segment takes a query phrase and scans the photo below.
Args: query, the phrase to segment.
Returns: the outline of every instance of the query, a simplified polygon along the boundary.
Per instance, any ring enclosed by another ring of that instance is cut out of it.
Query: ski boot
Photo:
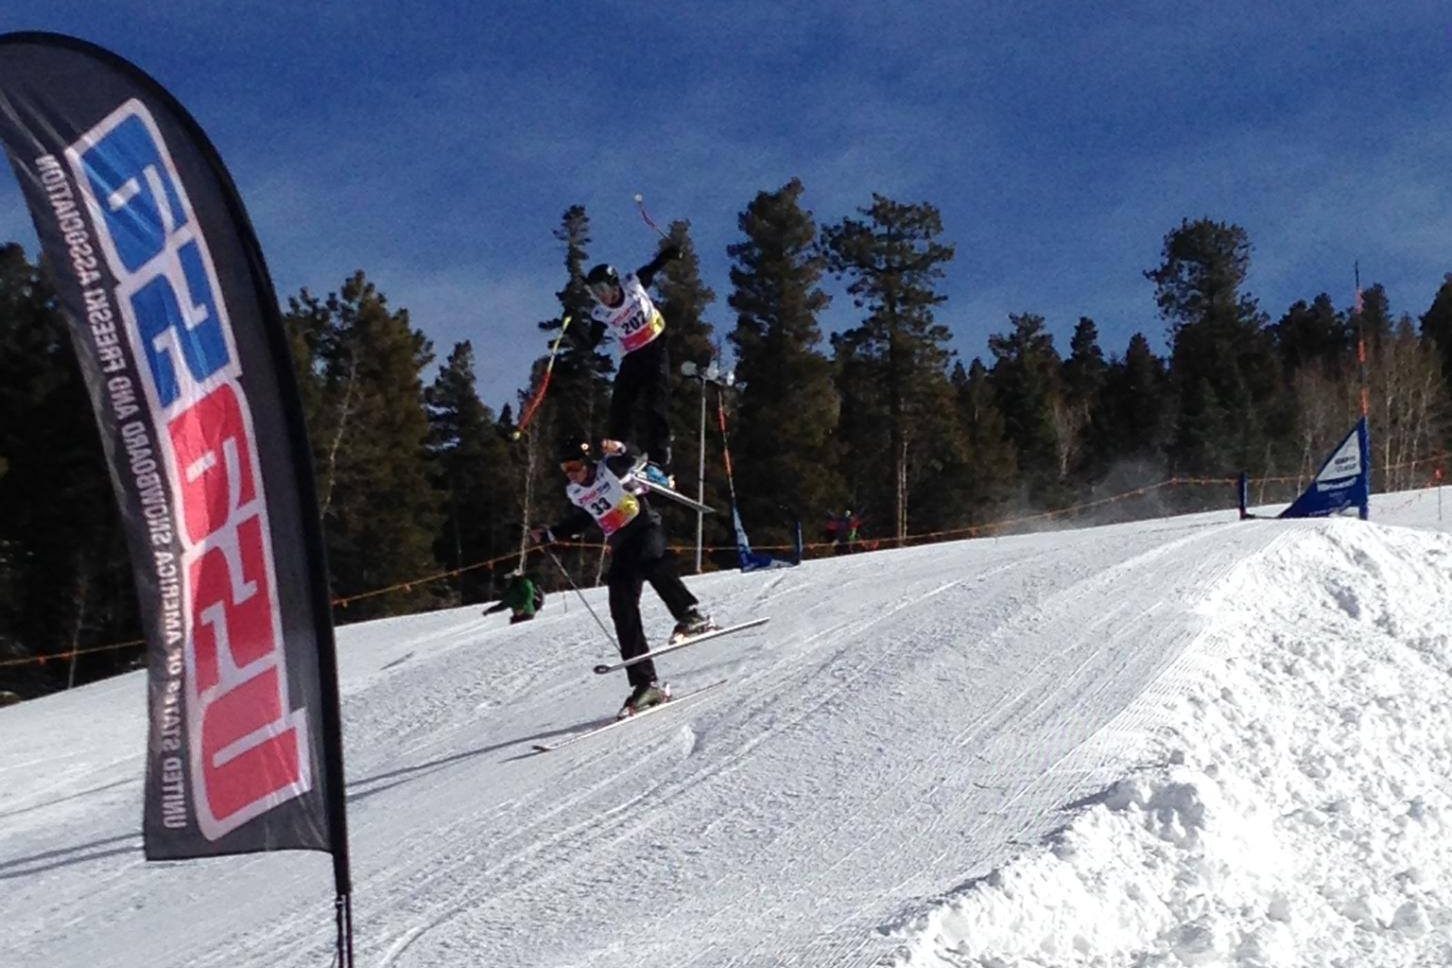
[[[697,609],[693,608],[677,623],[670,638],[671,644],[676,644],[693,637],[719,628],[708,616],[702,615]]]
[[[674,477],[664,472],[660,467],[648,461],[642,468],[642,472],[646,480],[655,485],[672,490],[676,490]]]
[[[617,715],[617,719],[624,719],[650,708],[668,701],[671,695],[669,686],[653,682],[645,686],[633,689]]]
[[[633,473],[638,477],[653,485],[675,490],[675,481],[673,475],[668,474],[646,454],[642,456],[633,469]]]

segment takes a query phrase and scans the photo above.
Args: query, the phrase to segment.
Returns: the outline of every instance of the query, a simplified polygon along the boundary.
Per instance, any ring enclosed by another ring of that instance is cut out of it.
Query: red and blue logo
[[[306,710],[291,708],[268,508],[251,415],[232,327],[208,246],[157,124],[139,100],[124,103],[65,152],[93,220],[102,253],[116,281],[111,296],[121,315],[145,403],[120,429],[141,494],[153,468],[161,488],[145,510],[159,584],[167,642],[167,690],[175,693],[176,724],[160,730],[162,749],[174,752],[174,768],[163,771],[188,787],[200,833],[215,841],[249,820],[312,789],[310,742]],[[165,814],[168,827],[187,823],[186,801],[179,796]],[[168,513],[152,513],[164,501]]]

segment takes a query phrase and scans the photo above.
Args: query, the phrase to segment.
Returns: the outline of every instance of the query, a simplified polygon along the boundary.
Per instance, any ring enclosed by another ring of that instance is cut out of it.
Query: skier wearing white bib
[[[680,247],[667,243],[652,261],[622,278],[614,267],[603,263],[590,269],[585,282],[596,304],[591,309],[591,347],[598,345],[608,328],[620,344],[622,356],[612,390],[606,433],[607,438],[632,441],[640,446],[648,459],[645,474],[654,483],[671,488],[671,435],[669,423],[669,394],[670,360],[663,334],[666,322],[646,290],[666,262],[681,257]]]
[[[678,577],[667,551],[666,535],[659,514],[650,508],[634,477],[640,454],[621,441],[608,439],[600,442],[604,458],[597,461],[590,456],[587,442],[576,439],[566,443],[559,455],[561,470],[570,481],[565,490],[574,508],[554,526],[532,528],[531,539],[539,544],[579,535],[593,522],[603,531],[612,557],[607,579],[610,609],[622,661],[649,651],[638,605],[645,581],[650,583],[677,622],[672,638],[695,635],[713,628],[709,618],[699,613],[697,600]],[[658,684],[653,662],[647,660],[626,668],[631,691],[618,715],[625,717],[669,699],[669,693]]]

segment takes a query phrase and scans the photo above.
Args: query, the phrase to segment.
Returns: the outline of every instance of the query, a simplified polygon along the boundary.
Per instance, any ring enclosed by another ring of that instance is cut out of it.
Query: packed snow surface
[[[854,555],[772,572],[690,579],[703,604],[723,622],[770,614],[766,627],[683,650],[658,664],[679,694],[727,678],[702,698],[544,755],[530,748],[614,713],[626,691],[623,674],[590,673],[612,650],[578,598],[555,594],[535,622],[513,627],[472,607],[339,629],[358,962],[361,966],[730,966],[1449,965],[1452,955],[1452,543],[1434,490],[1377,497],[1372,520],[1236,521],[1230,512]],[[136,673],[0,711],[0,964],[51,968],[328,965],[333,938],[331,865],[327,855],[294,852],[148,865],[139,853],[145,681]],[[671,621],[647,590],[647,625],[661,635]],[[586,595],[603,618],[603,589]]]

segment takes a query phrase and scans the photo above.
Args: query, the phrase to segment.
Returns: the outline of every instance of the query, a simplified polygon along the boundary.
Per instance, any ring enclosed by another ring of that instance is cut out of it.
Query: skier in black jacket
[[[644,472],[653,483],[673,488],[671,473],[671,435],[669,423],[669,396],[670,360],[663,334],[666,321],[646,291],[663,265],[681,256],[681,249],[674,244],[666,244],[653,260],[622,278],[613,265],[595,265],[586,276],[586,285],[596,303],[591,310],[590,346],[597,346],[608,328],[620,344],[622,356],[612,390],[606,433],[607,438],[639,442],[648,460]],[[643,420],[640,435],[635,434],[638,411]]]
[[[533,528],[530,536],[536,543],[577,536],[593,522],[603,531],[612,557],[607,579],[610,609],[623,661],[649,651],[638,605],[644,582],[649,582],[676,620],[673,640],[699,634],[714,627],[698,608],[699,603],[677,575],[667,551],[666,535],[659,514],[651,508],[634,479],[641,455],[621,441],[606,439],[601,442],[602,459],[596,460],[589,454],[588,443],[577,439],[567,443],[559,452],[560,468],[569,481],[565,491],[575,508],[553,526]],[[659,685],[653,661],[647,660],[626,668],[631,691],[618,715],[623,718],[669,699],[669,690]]]

